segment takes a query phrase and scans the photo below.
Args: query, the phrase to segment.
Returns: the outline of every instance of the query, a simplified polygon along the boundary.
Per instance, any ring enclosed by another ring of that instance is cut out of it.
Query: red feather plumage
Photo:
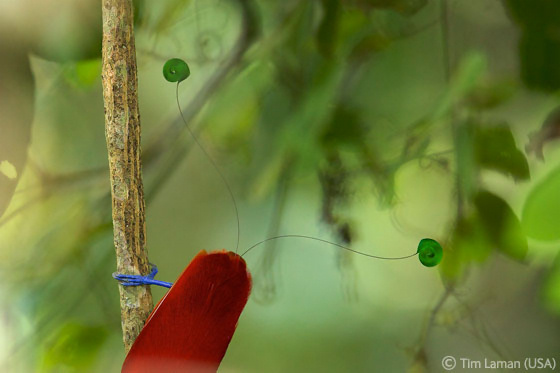
[[[191,262],[171,288],[154,309],[128,354],[122,368],[122,373],[181,372],[215,372],[224,356],[236,328],[239,317],[247,302],[251,288],[251,277],[244,260],[235,253],[223,251],[207,252],[202,250]]]

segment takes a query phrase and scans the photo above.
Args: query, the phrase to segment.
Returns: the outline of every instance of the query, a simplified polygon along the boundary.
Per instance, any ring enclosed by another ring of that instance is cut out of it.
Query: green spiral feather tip
[[[417,252],[419,257],[420,262],[427,267],[432,267],[437,265],[441,262],[443,255],[443,250],[441,245],[435,240],[426,238],[421,240],[418,246]]]
[[[163,67],[163,74],[166,80],[170,82],[180,82],[186,79],[190,76],[190,71],[189,67],[185,61],[181,59],[177,58],[172,58],[165,63]]]

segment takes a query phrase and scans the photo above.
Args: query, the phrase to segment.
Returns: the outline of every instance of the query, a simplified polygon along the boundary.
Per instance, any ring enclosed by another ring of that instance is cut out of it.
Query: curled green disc
[[[170,82],[180,82],[186,79],[190,76],[190,70],[187,64],[184,60],[178,58],[174,58],[168,60],[163,67],[163,74],[166,80]]]
[[[418,246],[417,252],[419,257],[420,262],[427,267],[431,267],[435,266],[441,262],[443,255],[443,250],[441,245],[435,240],[426,238],[421,240]]]

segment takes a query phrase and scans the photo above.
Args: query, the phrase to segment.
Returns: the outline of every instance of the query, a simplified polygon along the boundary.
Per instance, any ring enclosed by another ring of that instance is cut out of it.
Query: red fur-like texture
[[[239,255],[224,250],[207,253],[203,250],[194,258],[168,292],[156,306],[128,354],[122,368],[122,373],[216,372],[232,338],[242,311],[247,303],[251,288],[251,277],[244,260]]]

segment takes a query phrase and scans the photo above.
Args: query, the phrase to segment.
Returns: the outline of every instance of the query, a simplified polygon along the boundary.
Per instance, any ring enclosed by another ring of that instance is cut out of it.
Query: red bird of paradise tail
[[[122,367],[122,373],[216,372],[232,338],[240,316],[248,300],[251,288],[251,276],[242,257],[234,253],[223,250],[207,253],[204,249],[191,262],[166,294],[156,306],[148,318],[144,327],[129,352]]]

